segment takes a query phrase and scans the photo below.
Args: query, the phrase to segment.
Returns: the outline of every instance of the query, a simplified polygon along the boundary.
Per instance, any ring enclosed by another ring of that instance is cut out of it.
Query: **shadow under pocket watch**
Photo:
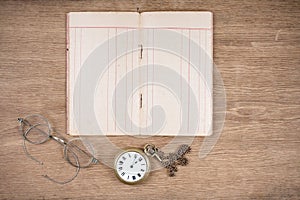
[[[125,149],[117,155],[115,159],[114,166],[115,173],[118,179],[122,182],[128,184],[134,184],[139,183],[146,179],[149,174],[151,169],[150,164],[148,157],[155,157],[161,164],[164,167],[168,170],[170,176],[174,176],[177,171],[177,165],[181,165],[184,166],[188,164],[188,160],[184,156],[185,154],[190,152],[191,148],[187,145],[181,145],[179,149],[174,153],[165,154],[165,153],[161,151],[152,144],[146,144],[144,149],[134,148],[129,148]]]

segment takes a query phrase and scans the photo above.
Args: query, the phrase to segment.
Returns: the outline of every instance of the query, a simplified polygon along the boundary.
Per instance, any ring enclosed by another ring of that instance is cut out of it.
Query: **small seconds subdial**
[[[149,161],[147,157],[141,150],[137,149],[127,149],[119,154],[116,158],[115,163],[115,172],[118,178],[123,182],[129,184],[134,184],[139,182],[145,179],[147,176],[149,172]]]

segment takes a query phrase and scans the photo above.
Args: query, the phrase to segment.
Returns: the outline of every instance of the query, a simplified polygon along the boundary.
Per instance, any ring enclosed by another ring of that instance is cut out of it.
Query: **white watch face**
[[[123,152],[116,158],[115,163],[115,171],[117,176],[121,181],[126,183],[133,184],[139,182],[145,178],[147,177],[149,170],[149,163],[148,159],[144,153],[138,150],[132,149],[130,149]]]

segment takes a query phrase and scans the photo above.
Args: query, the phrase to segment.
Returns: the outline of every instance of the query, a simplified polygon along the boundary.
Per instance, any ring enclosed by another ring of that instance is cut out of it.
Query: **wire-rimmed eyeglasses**
[[[33,114],[35,115],[30,115],[24,118],[17,118],[20,123],[20,129],[24,138],[23,143],[24,150],[27,156],[42,165],[43,163],[31,155],[28,151],[26,145],[26,141],[30,143],[35,145],[42,144],[46,142],[51,139],[57,142],[63,146],[63,153],[64,157],[72,166],[76,167],[76,171],[74,175],[69,179],[65,181],[59,181],[52,178],[47,175],[42,175],[46,178],[56,183],[63,184],[69,183],[76,178],[81,168],[85,168],[90,166],[90,165],[98,163],[98,160],[92,155],[94,154],[93,149],[91,145],[83,142],[80,138],[76,138],[69,141],[68,142],[65,138],[56,136],[59,133],[54,132],[50,124],[46,118],[37,114]]]

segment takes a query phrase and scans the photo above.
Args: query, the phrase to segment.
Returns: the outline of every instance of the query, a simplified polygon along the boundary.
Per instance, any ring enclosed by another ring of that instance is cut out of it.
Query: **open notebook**
[[[213,78],[212,13],[208,12],[146,12],[142,13],[132,12],[72,12],[67,14],[67,109],[68,133],[72,135],[150,135],[173,136],[177,135],[188,136],[205,136],[211,134],[213,103],[212,94]]]

